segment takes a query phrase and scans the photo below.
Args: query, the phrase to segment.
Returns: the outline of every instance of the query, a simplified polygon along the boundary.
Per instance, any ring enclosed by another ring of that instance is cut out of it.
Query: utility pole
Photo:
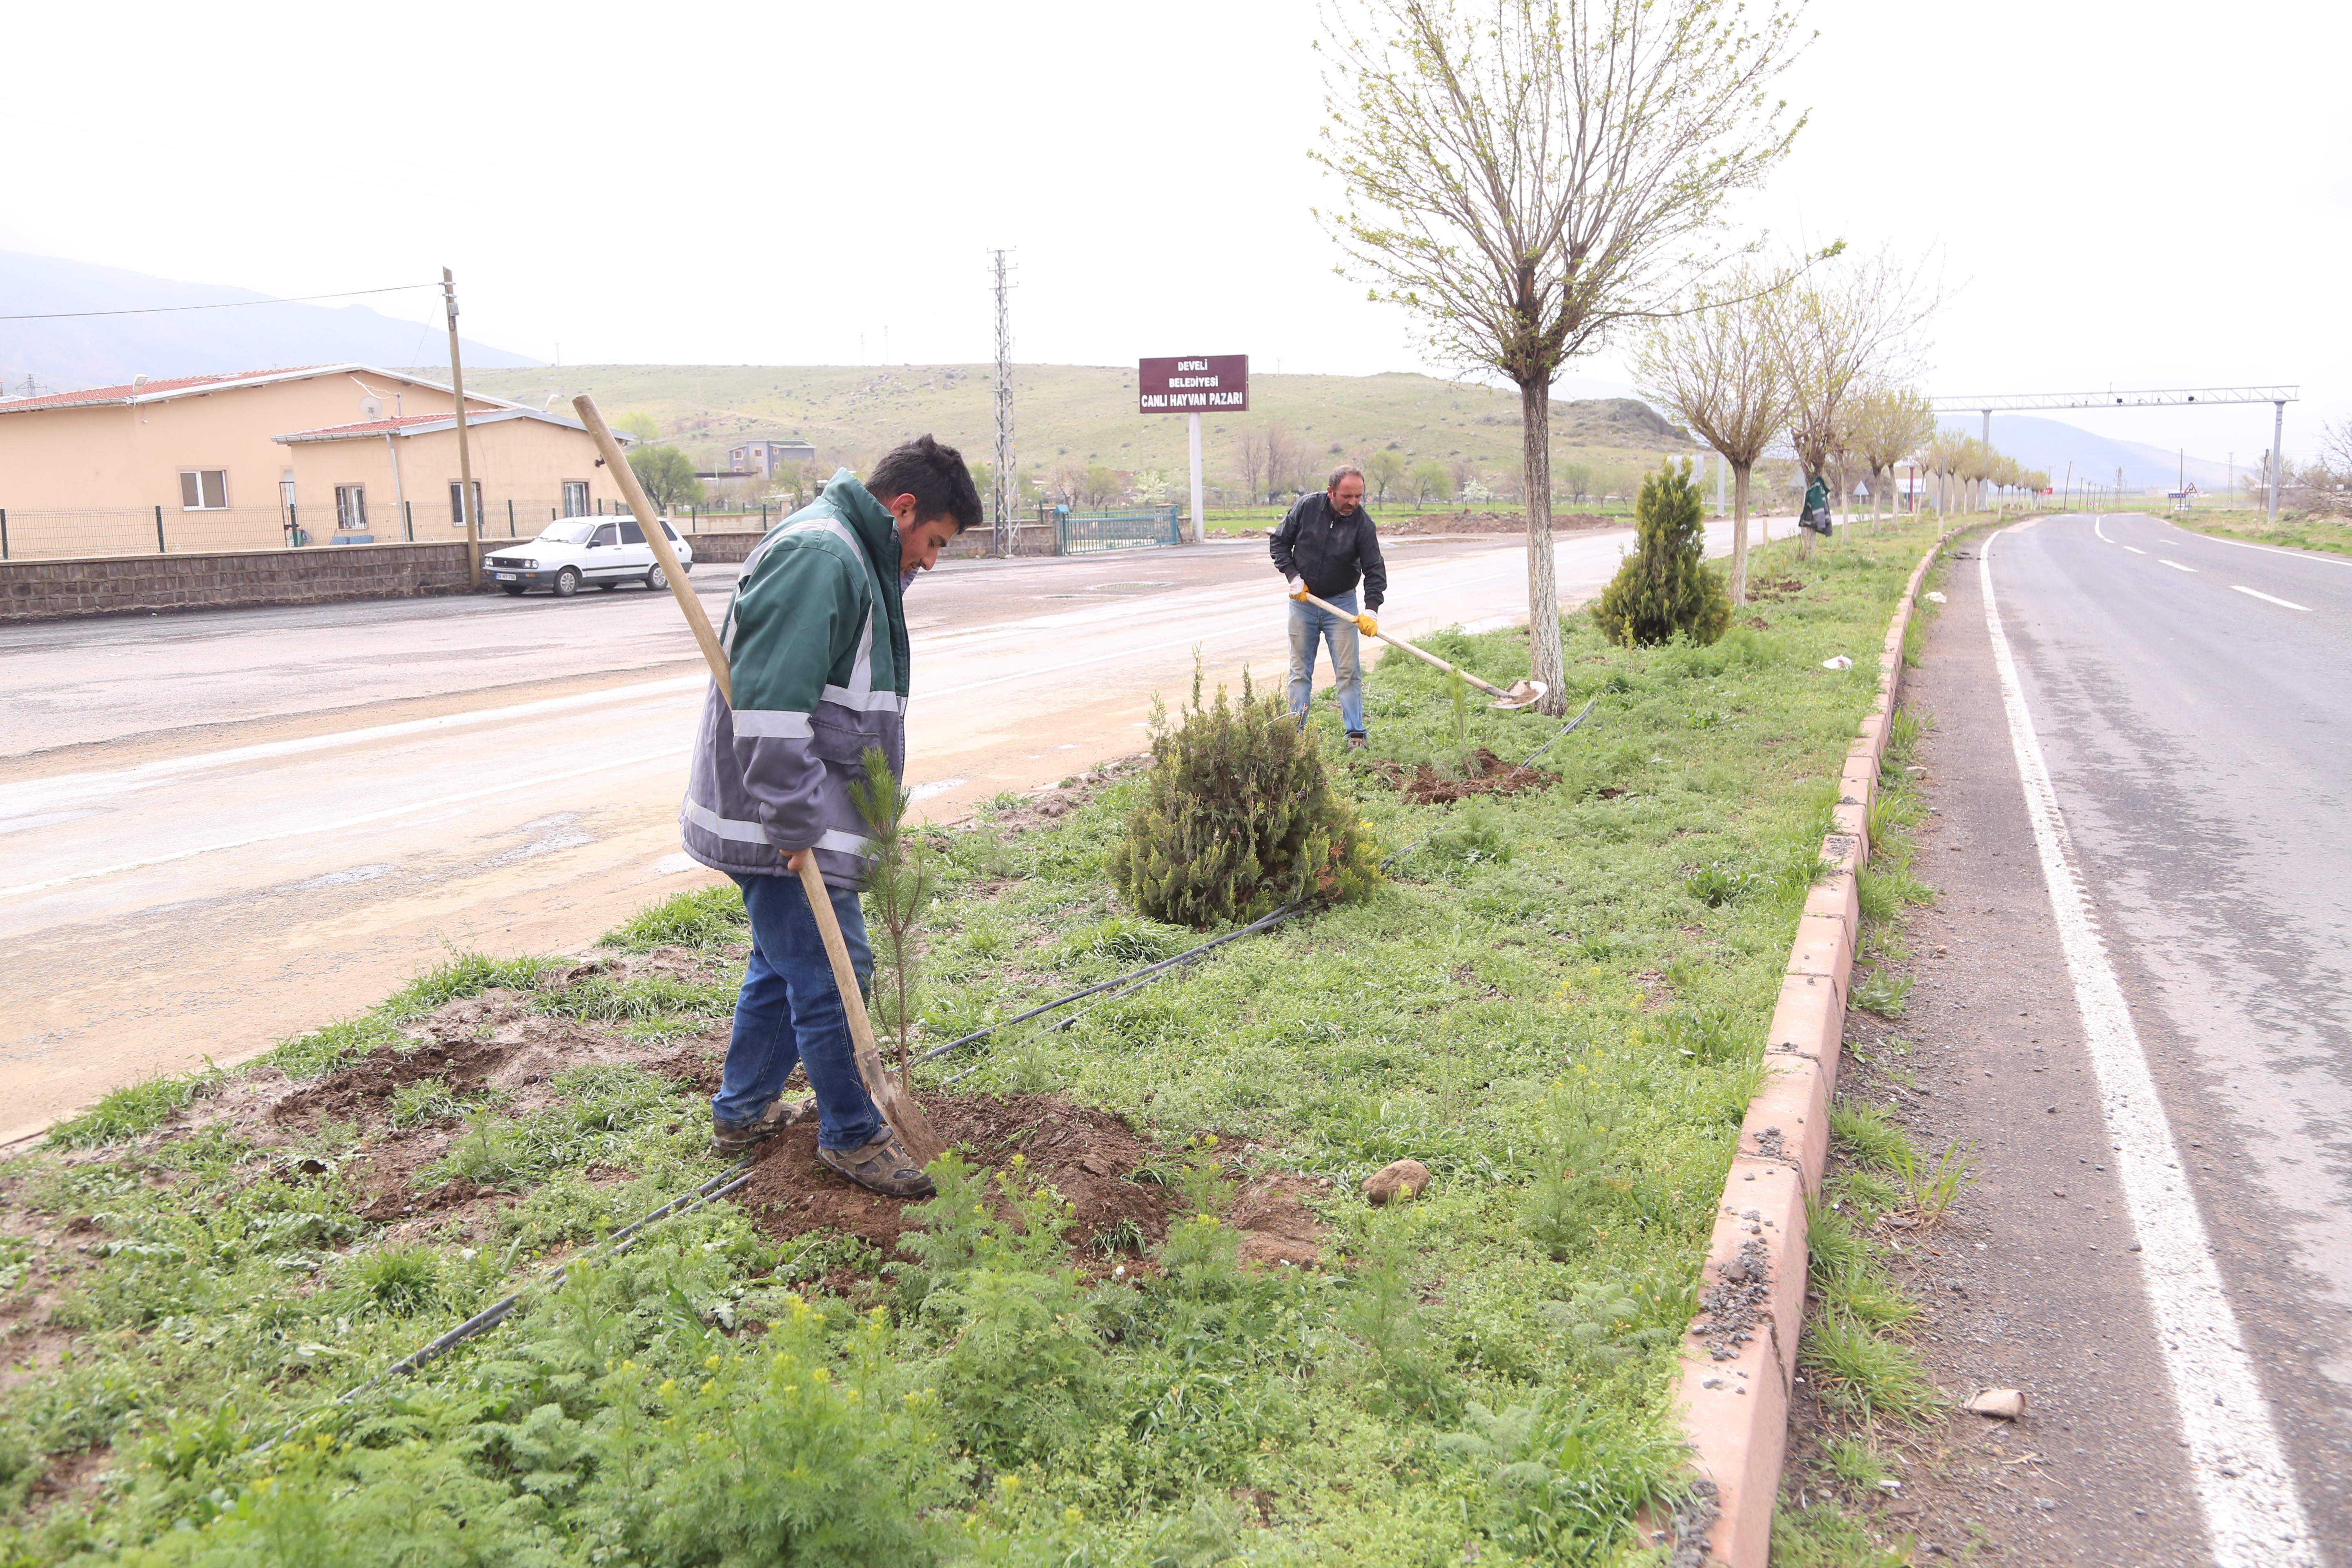
[[[1013,412],[1006,252],[1002,248],[992,251],[995,321],[994,439],[992,480],[996,552],[1000,557],[1010,557],[1015,551],[1017,527],[1013,513],[1018,492],[1014,469]]]
[[[478,591],[482,587],[479,541],[480,525],[475,504],[458,338],[458,308],[454,290],[454,274],[446,266],[443,270],[450,361],[460,473],[459,495],[461,516],[467,534],[468,580],[471,590]],[[646,527],[657,526],[656,520],[643,520]]]
[[[2274,402],[2274,427],[2268,495],[2266,526],[2276,527],[2283,466],[2283,436],[2284,401]]]

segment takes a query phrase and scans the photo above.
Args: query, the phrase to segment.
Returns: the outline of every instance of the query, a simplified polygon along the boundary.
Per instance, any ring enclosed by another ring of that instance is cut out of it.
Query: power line
[[[167,313],[281,303],[311,302],[318,300],[356,297],[424,288],[439,288],[438,281],[304,297],[275,298],[184,306],[39,313],[0,316],[0,321],[18,321],[79,318],[152,313]]]

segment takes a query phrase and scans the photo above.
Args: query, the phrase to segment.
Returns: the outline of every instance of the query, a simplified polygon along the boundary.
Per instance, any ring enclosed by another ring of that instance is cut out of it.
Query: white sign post
[[[1203,503],[1202,416],[1197,412],[1189,415],[1190,458],[1190,501],[1194,544],[1205,543]]]

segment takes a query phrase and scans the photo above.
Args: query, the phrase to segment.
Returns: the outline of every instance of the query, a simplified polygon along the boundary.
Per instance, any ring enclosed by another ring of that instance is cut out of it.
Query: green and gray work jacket
[[[893,518],[846,469],[837,472],[814,501],[771,529],[746,559],[719,637],[730,668],[733,710],[712,682],[706,702],[680,816],[684,849],[701,864],[732,874],[784,875],[786,854],[813,845],[825,882],[851,889],[863,882],[869,837],[850,787],[864,777],[861,759],[869,746],[882,749],[895,775],[902,773],[909,650],[898,571],[899,549]]]

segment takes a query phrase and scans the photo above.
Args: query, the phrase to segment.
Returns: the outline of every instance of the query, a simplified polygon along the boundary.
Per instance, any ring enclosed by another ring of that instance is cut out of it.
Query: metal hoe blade
[[[1521,679],[1513,682],[1505,694],[1487,705],[1493,710],[1522,710],[1538,703],[1549,693],[1548,684],[1539,680]]]

